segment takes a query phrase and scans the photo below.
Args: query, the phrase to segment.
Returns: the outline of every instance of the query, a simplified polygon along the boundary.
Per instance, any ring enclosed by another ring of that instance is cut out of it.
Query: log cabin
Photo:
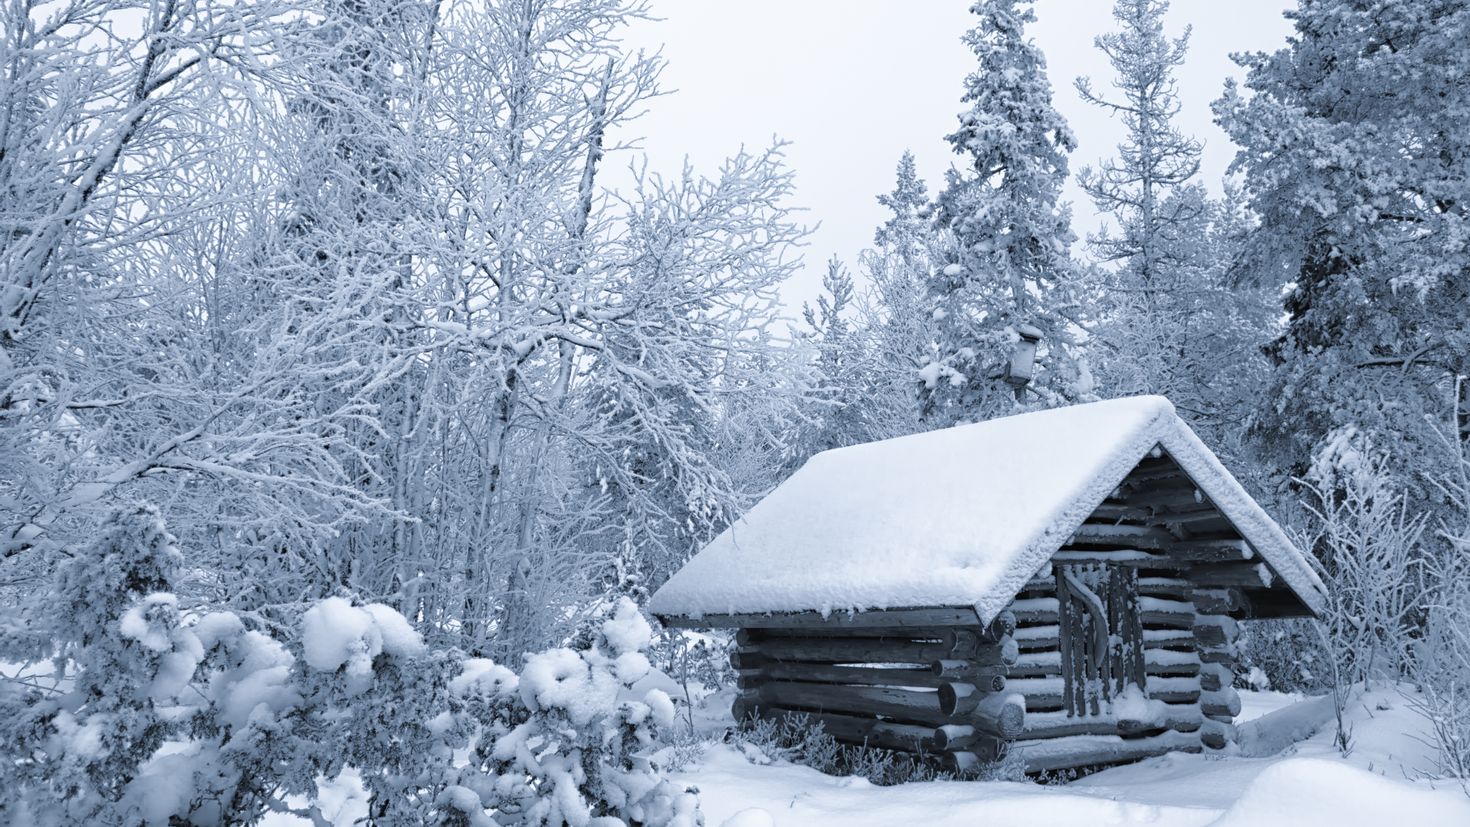
[[[1031,773],[1127,762],[1172,751],[1230,750],[1241,702],[1233,686],[1242,620],[1313,616],[1321,607],[1325,588],[1306,558],[1162,397],[1132,397],[1014,416],[819,453],[698,553],[654,594],[649,607],[668,627],[737,629],[732,662],[739,678],[735,717],[805,714],[843,742],[933,755],[955,769],[972,768],[1014,752]]]

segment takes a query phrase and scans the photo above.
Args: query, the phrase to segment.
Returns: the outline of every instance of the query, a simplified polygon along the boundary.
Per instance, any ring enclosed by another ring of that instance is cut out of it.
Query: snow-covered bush
[[[0,736],[12,758],[0,763],[0,813],[15,823],[52,824],[125,823],[147,818],[157,799],[144,781],[146,763],[180,730],[175,709],[203,653],[197,639],[184,628],[176,599],[169,591],[182,558],[154,508],[137,504],[114,513],[91,543],[58,571],[58,590],[27,608],[33,630],[48,637],[61,679],[53,688],[6,689],[1,704]]]
[[[0,734],[14,759],[0,762],[0,822],[35,824],[254,824],[274,810],[322,820],[315,801],[319,780],[353,769],[367,790],[370,824],[539,825],[686,827],[702,824],[696,796],[661,775],[675,705],[657,688],[635,694],[634,686],[648,677],[650,626],[630,600],[621,600],[576,645],[529,655],[523,677],[489,661],[430,649],[408,620],[391,607],[333,597],[315,603],[301,617],[298,639],[285,643],[230,612],[188,613],[171,590],[181,558],[154,508],[134,505],[115,514],[94,543],[61,569],[49,599],[29,608],[37,627],[17,645],[21,650],[48,639],[59,678],[51,687],[9,678],[0,680]]]
[[[669,752],[661,738],[674,724],[674,702],[660,689],[650,689],[640,697],[630,690],[651,672],[646,653],[652,629],[632,602],[622,598],[596,628],[583,631],[576,648],[555,648],[529,656],[520,676],[483,658],[468,661],[450,688],[478,729],[469,765],[459,772],[460,783],[447,796],[468,812],[477,808],[494,810],[496,824],[613,826],[630,824],[687,827],[704,823],[695,794],[661,777],[661,767]]]
[[[1404,495],[1393,486],[1387,457],[1375,451],[1371,443],[1351,428],[1335,434],[1318,453],[1304,484],[1313,501],[1306,504],[1315,524],[1306,546],[1313,548],[1328,592],[1320,619],[1336,685],[1348,685],[1381,677],[1396,680],[1408,666],[1413,642],[1414,618],[1421,598],[1418,575],[1424,519],[1408,512]]]
[[[1424,562],[1425,628],[1416,646],[1415,677],[1422,691],[1412,701],[1429,724],[1430,733],[1439,750],[1440,772],[1453,777],[1470,780],[1470,448],[1451,435],[1441,434],[1443,444],[1454,460],[1447,478],[1434,481],[1453,506],[1452,514],[1439,525],[1436,539],[1442,541],[1437,553]]]
[[[1332,680],[1332,671],[1321,645],[1321,638],[1312,620],[1291,618],[1263,620],[1242,624],[1241,654],[1240,665],[1251,675],[1257,670],[1265,684],[1280,691],[1317,693],[1328,687]]]

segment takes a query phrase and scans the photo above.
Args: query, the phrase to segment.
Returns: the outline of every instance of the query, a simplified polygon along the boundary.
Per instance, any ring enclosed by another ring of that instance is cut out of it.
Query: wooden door
[[[1137,597],[1137,570],[1104,562],[1056,565],[1063,706],[1069,717],[1094,716],[1111,712],[1111,702],[1133,684],[1146,692],[1143,639]]]

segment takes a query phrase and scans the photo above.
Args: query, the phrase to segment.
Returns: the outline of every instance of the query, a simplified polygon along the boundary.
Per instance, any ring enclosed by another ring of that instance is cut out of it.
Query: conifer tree
[[[1155,304],[1158,292],[1174,289],[1167,272],[1181,263],[1181,237],[1200,211],[1191,199],[1169,199],[1171,192],[1193,180],[1199,169],[1201,147],[1197,141],[1182,134],[1173,122],[1180,108],[1173,72],[1186,58],[1190,31],[1171,39],[1163,33],[1163,18],[1169,7],[1167,0],[1118,0],[1112,12],[1121,29],[1097,37],[1094,42],[1116,72],[1116,97],[1094,90],[1088,78],[1078,78],[1076,85],[1081,98],[1122,119],[1128,136],[1118,148],[1118,158],[1104,160],[1096,169],[1084,169],[1078,180],[1099,209],[1119,221],[1118,235],[1104,233],[1090,240],[1092,248],[1104,262],[1121,262],[1130,288],[1141,292],[1146,304]]]
[[[1117,0],[1113,13],[1119,28],[1094,40],[1115,71],[1112,90],[1097,90],[1086,77],[1075,82],[1081,97],[1121,120],[1127,132],[1114,157],[1080,173],[1079,182],[1100,211],[1118,223],[1089,238],[1089,247],[1098,261],[1090,311],[1090,351],[1103,395],[1164,394],[1204,432],[1211,444],[1229,450],[1237,441],[1246,403],[1257,392],[1265,361],[1258,348],[1268,339],[1272,313],[1264,290],[1228,283],[1228,271],[1234,259],[1241,216],[1228,201],[1215,202],[1198,183],[1201,145],[1175,125],[1180,105],[1174,73],[1187,57],[1189,29],[1175,39],[1164,34],[1167,0]]]
[[[1036,18],[1028,4],[1012,0],[983,0],[972,7],[980,22],[963,38],[979,60],[976,71],[967,78],[959,130],[946,137],[956,153],[967,159],[964,169],[950,171],[935,213],[945,260],[928,281],[936,347],[931,360],[921,371],[921,405],[926,423],[934,427],[1010,413],[1020,399],[1047,405],[1076,397],[1088,390],[1085,375],[1070,355],[1070,317],[1074,315],[1076,269],[1068,248],[1073,240],[1069,209],[1060,199],[1075,139],[1054,105],[1042,51],[1025,36],[1025,25]],[[1010,360],[1021,330],[1042,335],[1035,378],[1024,392],[1007,380]]]
[[[1289,14],[1296,32],[1286,49],[1242,56],[1248,93],[1231,83],[1214,107],[1220,123],[1241,148],[1233,167],[1243,172],[1252,207],[1262,219],[1250,236],[1243,273],[1288,286],[1286,332],[1270,347],[1277,366],[1254,426],[1263,446],[1299,470],[1328,433],[1353,427],[1400,461],[1394,466],[1423,468],[1416,460],[1438,454],[1429,424],[1446,425],[1456,402],[1456,378],[1470,373],[1470,329],[1464,321],[1470,303],[1470,268],[1466,254],[1470,229],[1470,87],[1462,81],[1470,72],[1470,6],[1451,0],[1305,0]],[[1460,420],[1461,436],[1470,435],[1470,420]]]
[[[892,192],[877,197],[878,202],[892,213],[875,233],[874,242],[879,248],[892,250],[908,261],[913,261],[921,251],[931,226],[932,210],[926,184],[919,178],[913,152],[905,149],[897,167],[895,187]]]

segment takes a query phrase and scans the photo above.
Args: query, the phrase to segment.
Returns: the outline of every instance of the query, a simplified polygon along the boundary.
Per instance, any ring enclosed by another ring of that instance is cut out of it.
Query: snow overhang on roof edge
[[[1171,403],[1161,397],[1144,397],[1093,404],[1104,406],[1126,404],[1141,415],[1127,431],[1115,434],[1112,449],[1072,498],[1053,510],[1034,533],[1015,545],[1006,572],[981,591],[962,596],[955,593],[926,605],[973,605],[982,623],[991,622],[1061,546],[1065,545],[1085,521],[1155,447],[1162,447],[1307,608],[1315,614],[1321,610],[1326,590],[1309,563],[1270,516],[1246,492],[1212,452],[1177,415]],[[671,591],[672,581],[655,594],[649,609],[662,616],[696,618],[709,614],[728,614],[738,607],[714,605],[695,597],[687,580]],[[744,613],[760,614],[772,611],[833,610],[870,610],[899,607],[870,602],[860,606],[749,606]],[[736,531],[744,517],[726,533]]]

